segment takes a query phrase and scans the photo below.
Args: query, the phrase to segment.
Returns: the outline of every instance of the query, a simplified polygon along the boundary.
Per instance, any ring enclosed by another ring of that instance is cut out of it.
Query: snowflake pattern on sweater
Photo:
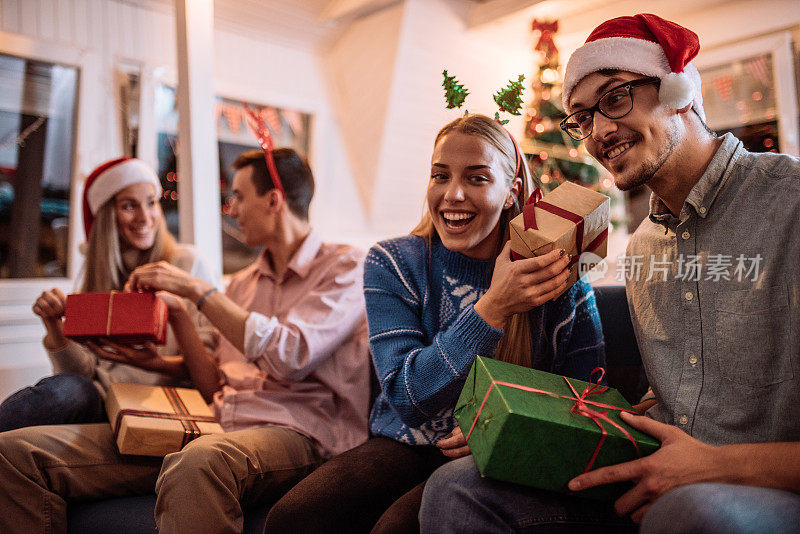
[[[413,445],[432,445],[455,428],[453,409],[476,355],[492,356],[502,335],[475,312],[473,305],[488,290],[493,262],[474,259],[449,250],[436,240],[429,244],[419,236],[406,236],[377,243],[371,248],[365,263],[365,292],[372,355],[382,390],[374,404],[370,420],[371,432]],[[604,344],[593,293],[588,285],[581,281],[556,299],[531,311],[534,367],[585,380],[593,368],[604,363]]]

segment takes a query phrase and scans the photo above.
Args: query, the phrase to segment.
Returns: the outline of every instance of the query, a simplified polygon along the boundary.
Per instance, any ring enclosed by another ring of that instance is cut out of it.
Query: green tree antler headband
[[[521,95],[524,88],[522,83],[525,79],[524,75],[519,75],[518,80],[509,80],[507,86],[497,91],[493,98],[500,110],[517,116],[521,115],[522,100]],[[445,97],[447,104],[446,109],[461,108],[470,92],[453,76],[448,76],[447,70],[443,70],[444,80],[442,84],[445,91]],[[519,176],[521,168],[521,151],[513,135],[505,129],[511,139],[515,149],[516,162],[515,177]],[[499,112],[495,112],[494,118],[503,128],[510,120],[501,120]],[[466,109],[464,115],[469,114]]]

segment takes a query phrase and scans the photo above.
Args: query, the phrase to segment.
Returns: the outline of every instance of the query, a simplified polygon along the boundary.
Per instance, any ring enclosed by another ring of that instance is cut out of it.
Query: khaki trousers
[[[0,533],[66,533],[66,510],[68,500],[89,500],[147,494],[157,491],[156,522],[161,534],[184,532],[237,533],[243,529],[242,505],[273,502],[322,462],[311,440],[288,428],[268,426],[222,434],[202,436],[188,444],[182,451],[160,458],[125,456],[118,454],[110,424],[98,424],[43,426],[31,427],[0,433]]]

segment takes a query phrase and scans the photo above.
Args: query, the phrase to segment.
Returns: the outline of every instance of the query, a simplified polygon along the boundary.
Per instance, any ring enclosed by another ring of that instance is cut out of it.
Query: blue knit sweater
[[[366,260],[364,285],[371,349],[382,391],[374,404],[370,420],[371,433],[414,445],[433,445],[455,427],[453,409],[476,355],[493,356],[503,332],[493,328],[475,312],[473,305],[488,289],[494,262],[473,259],[449,250],[436,238],[429,247],[422,237],[406,236],[377,243],[370,250]],[[605,351],[599,316],[591,287],[583,281],[579,281],[560,297],[532,310],[533,367],[587,381],[594,367],[605,365]]]

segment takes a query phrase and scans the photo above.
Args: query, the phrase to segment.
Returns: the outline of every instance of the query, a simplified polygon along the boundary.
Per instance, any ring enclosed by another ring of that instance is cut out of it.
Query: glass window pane
[[[70,191],[72,176],[78,70],[74,68],[0,54],[0,278],[63,277],[67,276]]]
[[[714,130],[726,130],[750,124],[765,123],[776,119],[776,102],[771,53],[756,56],[701,70],[703,105],[707,118],[707,124]]]

